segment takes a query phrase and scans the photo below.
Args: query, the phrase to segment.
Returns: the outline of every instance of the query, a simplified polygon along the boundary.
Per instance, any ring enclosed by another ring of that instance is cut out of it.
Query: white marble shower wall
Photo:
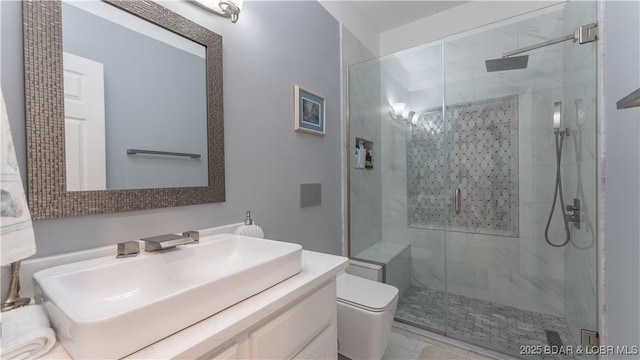
[[[349,174],[350,190],[350,255],[356,257],[361,252],[382,240],[381,197],[381,185],[382,177],[378,159],[380,155],[380,129],[382,109],[380,102],[381,95],[380,78],[380,62],[376,59],[357,64],[349,67],[349,134],[348,145],[350,160]],[[372,169],[356,169],[354,159],[356,138],[364,139],[373,142],[373,157],[374,165]],[[347,39],[350,33],[346,33]],[[343,31],[343,41],[345,35]]]
[[[379,107],[377,103],[379,96],[379,68],[374,61],[366,62],[376,57],[343,25],[341,29],[341,41],[343,73],[343,78],[346,83],[353,81],[353,93],[349,94],[350,87],[346,87],[347,91],[343,94],[343,114],[349,114],[350,107],[353,111],[352,129],[345,134],[358,134],[363,137],[370,136],[379,138],[379,115],[375,115],[374,110]],[[366,174],[360,170],[355,171],[353,160],[356,135],[343,138],[343,146],[348,149],[343,160],[345,169],[350,164],[348,168],[349,176],[344,178],[343,187],[347,189],[347,182],[353,180],[350,195],[350,206],[353,208],[351,222],[349,226],[351,233],[351,255],[355,255],[354,250],[359,252],[381,241],[380,211],[373,211],[380,208],[380,173],[372,172]],[[349,78],[351,65],[363,63],[353,68],[353,79]],[[357,84],[365,86],[366,90],[359,89]],[[349,240],[349,235],[345,231],[346,236],[345,240]],[[360,116],[356,112],[366,112]],[[361,184],[367,187],[360,189]],[[348,211],[345,203],[345,214]],[[350,98],[353,102],[349,103]]]
[[[580,230],[572,226],[571,241],[565,251],[565,317],[575,339],[579,339],[580,329],[588,329],[597,332],[597,289],[596,285],[597,267],[596,193],[597,173],[596,169],[597,159],[596,140],[597,136],[596,119],[596,68],[595,43],[581,44],[565,43],[564,48],[564,82],[563,127],[569,127],[570,135],[566,140],[563,152],[563,186],[566,202],[572,203],[574,198],[581,200],[582,212]],[[565,32],[569,33],[579,26],[596,22],[596,2],[569,2],[564,11]]]
[[[447,283],[449,292],[552,315],[564,316],[566,312],[575,311],[574,319],[580,319],[579,310],[591,307],[569,299],[581,296],[585,286],[577,284],[594,282],[582,272],[581,261],[595,261],[595,251],[581,253],[575,249],[552,247],[545,242],[544,233],[553,198],[555,171],[554,141],[552,124],[553,106],[556,101],[565,101],[565,116],[571,116],[567,107],[580,97],[589,116],[596,116],[592,97],[587,97],[584,91],[594,91],[594,86],[573,79],[574,75],[564,70],[574,65],[571,57],[581,55],[567,55],[565,46],[578,46],[570,43],[554,45],[530,52],[529,65],[526,70],[487,73],[484,60],[501,57],[504,52],[565,35],[571,32],[563,22],[571,11],[564,8],[568,6],[580,6],[581,2],[552,6],[539,12],[444,40],[444,67],[438,41],[381,59],[382,85],[388,77],[393,79],[395,94],[406,90],[406,102],[415,110],[425,110],[442,106],[443,87],[441,74],[444,70],[444,99],[446,104],[451,105],[518,94],[519,106],[519,236],[511,237],[440,231],[407,227],[406,127],[390,121],[382,121],[382,240],[410,244],[412,255],[412,284],[442,290],[444,286],[444,258],[447,262]],[[583,131],[590,140],[583,140],[582,186],[591,205],[595,206],[595,191],[586,188],[595,184],[595,121],[593,117]],[[550,239],[557,243],[563,240],[563,227],[557,206],[550,229]],[[573,165],[565,161],[565,197],[574,196],[577,190],[567,168],[577,168],[575,161]],[[576,138],[568,137],[564,149],[569,154],[568,145]],[[577,278],[576,284],[565,281],[565,277]],[[577,158],[573,155],[562,155],[567,159]],[[382,97],[389,91],[383,86]],[[594,295],[585,302],[595,301]]]
[[[563,100],[563,86],[562,45],[555,45],[530,52],[528,69],[487,73],[484,63],[486,59],[498,58],[505,52],[544,41],[564,35],[562,5],[532,16],[510,20],[508,25],[499,24],[488,30],[484,29],[445,40],[445,74],[446,104],[453,104],[518,94],[519,105],[518,127],[519,193],[519,236],[506,237],[454,232],[448,233],[447,254],[447,270],[448,290],[452,293],[473,297],[522,309],[560,316],[564,316],[564,250],[549,246],[544,239],[544,230],[551,206],[554,187],[555,157],[553,142],[552,112],[554,102]],[[550,237],[554,238],[562,228],[559,222],[550,227]],[[448,78],[453,78],[454,86],[450,88]]]

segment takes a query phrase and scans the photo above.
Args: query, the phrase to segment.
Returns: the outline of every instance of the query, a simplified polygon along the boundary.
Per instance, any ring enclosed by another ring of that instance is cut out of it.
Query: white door
[[[104,95],[104,83],[103,64],[65,52],[63,54],[65,106],[65,138],[67,191],[106,190],[106,183],[105,114]]]

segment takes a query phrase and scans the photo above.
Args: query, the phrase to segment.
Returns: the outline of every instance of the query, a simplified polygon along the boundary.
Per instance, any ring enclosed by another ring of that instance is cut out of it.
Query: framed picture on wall
[[[295,98],[294,101],[294,110],[295,114],[294,119],[294,130],[310,133],[317,135],[325,135],[325,98],[317,93],[314,93],[295,84],[294,89]]]

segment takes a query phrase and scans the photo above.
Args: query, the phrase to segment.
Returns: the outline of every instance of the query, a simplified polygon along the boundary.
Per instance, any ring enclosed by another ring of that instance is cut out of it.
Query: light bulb
[[[414,113],[411,119],[411,123],[414,125],[417,125],[418,122],[420,117],[420,114],[416,113]]]
[[[392,106],[392,115],[396,117],[400,116],[403,112],[406,106],[406,104],[404,103],[394,103]]]
[[[405,107],[402,113],[402,119],[405,120],[409,120],[410,116],[411,112],[412,113],[411,109],[407,106],[408,107]]]

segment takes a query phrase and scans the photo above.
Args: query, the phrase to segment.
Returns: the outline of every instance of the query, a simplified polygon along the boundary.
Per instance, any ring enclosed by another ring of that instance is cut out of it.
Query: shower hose
[[[566,217],[564,200],[562,191],[561,174],[560,170],[562,150],[562,146],[565,135],[565,132],[558,129],[553,130],[555,134],[556,156],[556,161],[557,169],[554,196],[551,209],[545,230],[545,239],[548,244],[555,247],[564,247],[570,240],[570,236],[569,225]],[[548,233],[558,196],[559,194],[562,216],[562,218],[565,226],[566,238],[564,242],[560,244],[554,244],[549,239]]]

